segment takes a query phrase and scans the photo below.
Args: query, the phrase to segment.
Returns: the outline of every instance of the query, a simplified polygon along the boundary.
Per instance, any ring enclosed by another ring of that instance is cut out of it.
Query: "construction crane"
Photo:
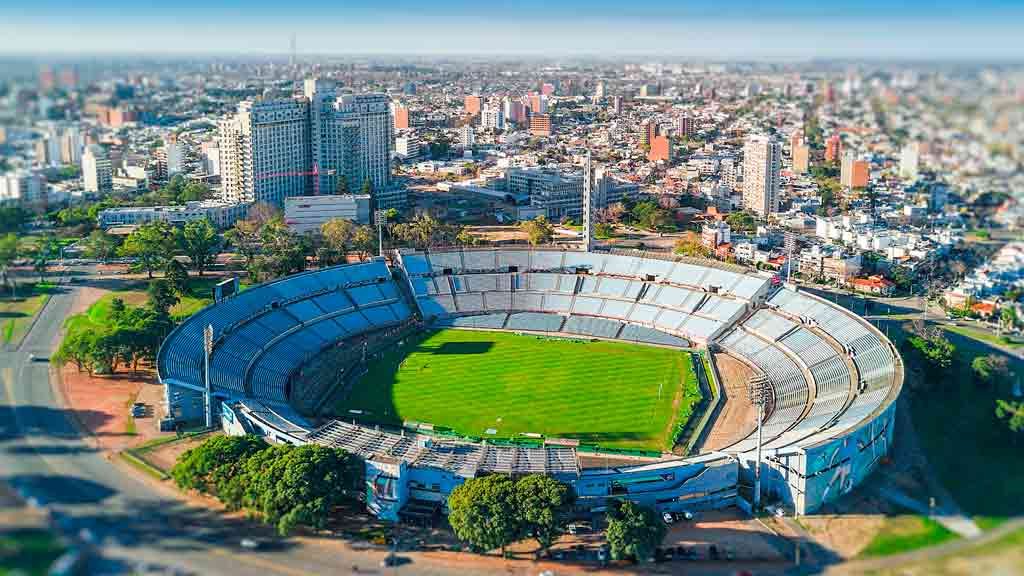
[[[311,171],[297,171],[275,172],[265,173],[257,175],[253,179],[257,181],[281,177],[308,176],[314,176],[314,195],[320,196],[320,181],[318,176],[322,174],[327,175],[333,175],[337,174],[337,170],[333,169],[326,170],[322,172],[319,169],[318,164],[314,163]]]

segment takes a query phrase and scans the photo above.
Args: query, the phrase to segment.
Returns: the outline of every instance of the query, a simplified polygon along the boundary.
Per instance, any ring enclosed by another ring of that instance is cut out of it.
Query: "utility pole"
[[[761,501],[761,481],[762,447],[763,442],[762,427],[764,418],[765,406],[768,400],[769,384],[767,377],[763,374],[759,374],[752,377],[748,383],[748,388],[751,404],[758,407],[757,445],[756,452],[756,462],[753,501],[752,509],[755,516],[760,509]]]
[[[212,324],[208,324],[204,330],[204,385],[205,383],[204,400],[205,424],[206,428],[212,428],[212,424],[213,417],[212,410],[213,406],[212,397],[212,391],[210,377],[210,360],[213,350],[213,328]]]
[[[375,223],[378,229],[379,249],[379,256],[383,256],[383,228],[387,220],[387,211],[382,209],[378,209],[374,211]]]

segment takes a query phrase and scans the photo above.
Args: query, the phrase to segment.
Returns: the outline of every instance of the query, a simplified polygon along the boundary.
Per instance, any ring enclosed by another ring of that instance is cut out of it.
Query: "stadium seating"
[[[295,410],[309,410],[327,390],[358,376],[367,347],[415,329],[416,316],[433,326],[555,333],[676,347],[713,342],[748,364],[769,380],[769,409],[763,425],[765,446],[775,455],[791,454],[849,434],[881,420],[900,386],[901,363],[891,344],[864,320],[812,295],[787,288],[773,288],[765,276],[746,274],[734,267],[692,260],[678,261],[613,254],[514,248],[396,253],[394,276],[383,259],[307,272],[251,288],[204,309],[176,328],[162,345],[157,361],[162,382],[201,391],[203,384],[203,330],[211,325],[215,337],[209,376],[216,391],[242,403],[255,418],[289,434],[363,455],[383,454],[419,467],[434,468],[467,477],[483,472],[580,474],[575,449],[556,445],[543,448],[481,444],[386,432],[335,420],[313,430]],[[722,450],[746,459],[757,441],[749,435]]]

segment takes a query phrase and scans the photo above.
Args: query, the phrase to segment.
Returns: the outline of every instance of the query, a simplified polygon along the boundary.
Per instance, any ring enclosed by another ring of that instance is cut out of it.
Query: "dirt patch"
[[[158,433],[157,420],[161,415],[162,387],[158,384],[153,370],[140,370],[136,373],[125,370],[111,375],[91,376],[86,372],[80,372],[72,362],[62,367],[54,367],[66,404],[76,419],[94,438],[101,450],[120,451],[167,433]],[[109,291],[103,288],[80,286],[72,307],[71,314],[81,313]],[[146,404],[145,415],[137,419],[131,417],[131,405],[137,401]]]
[[[700,557],[707,558],[711,547],[715,547],[720,556],[741,560],[778,561],[787,559],[791,554],[792,545],[784,538],[777,535],[755,520],[747,518],[737,510],[728,510],[700,512],[693,521],[674,524],[670,529],[663,542],[665,546],[682,546],[694,550]]]
[[[145,460],[168,473],[177,461],[178,457],[186,451],[199,445],[212,436],[210,435],[202,435],[162,445],[145,452]]]
[[[86,372],[79,372],[72,362],[58,369],[61,388],[69,409],[77,420],[94,438],[102,450],[120,451],[164,434],[158,432],[156,422],[159,415],[159,404],[153,400],[160,397],[160,387],[151,371],[139,371],[137,376],[127,372],[101,376],[91,376]],[[142,400],[147,406],[145,416],[135,420],[130,414],[132,403]]]
[[[722,449],[744,438],[753,432],[756,426],[756,412],[749,400],[747,389],[747,383],[753,371],[749,366],[726,353],[715,353],[713,357],[720,379],[724,403],[701,449],[702,452]]]
[[[863,551],[890,519],[904,513],[886,501],[864,490],[850,493],[831,505],[826,512],[799,517],[798,521],[804,528],[819,544],[845,559],[853,558]]]

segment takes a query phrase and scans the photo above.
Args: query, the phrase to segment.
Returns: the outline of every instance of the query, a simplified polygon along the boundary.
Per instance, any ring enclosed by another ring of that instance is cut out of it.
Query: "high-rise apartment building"
[[[920,145],[915,141],[910,141],[903,146],[901,150],[900,167],[900,173],[903,178],[912,179],[916,179],[918,175],[919,165],[919,159]]]
[[[478,115],[481,111],[482,107],[482,97],[479,95],[466,95],[464,101],[465,114],[472,116]]]
[[[781,157],[781,144],[770,136],[752,136],[747,139],[744,148],[743,176],[744,182],[742,199],[744,208],[763,217],[778,211]]]
[[[220,125],[220,140],[223,195],[225,200],[233,202],[264,202],[282,207],[285,197],[307,194],[311,166],[309,102],[300,98],[266,101],[245,101],[240,103],[237,113],[223,120]]]
[[[550,116],[546,114],[533,114],[530,118],[530,133],[535,136],[540,136],[544,137],[551,136],[552,132],[552,125]]]
[[[654,136],[650,141],[650,149],[648,153],[648,160],[652,162],[662,161],[667,163],[672,161],[672,150],[671,141],[668,136],[664,135]]]
[[[825,161],[831,163],[836,162],[840,159],[842,151],[842,143],[839,134],[834,134],[828,138],[825,143]]]
[[[375,205],[380,208],[399,207],[404,203],[404,193],[391,187],[391,159],[393,124],[389,98],[384,94],[339,95],[330,83],[315,79],[305,81],[303,96],[286,99],[242,102],[237,113],[221,121],[220,132],[221,168],[224,197],[228,201],[267,202],[281,207],[285,197],[313,194],[332,194],[338,189],[340,180],[345,179],[348,190],[358,193],[369,180]]]
[[[868,161],[861,159],[857,159],[852,151],[849,151],[844,154],[841,165],[840,181],[842,186],[849,188],[865,188],[868,184],[870,167]]]
[[[809,147],[801,141],[794,146],[791,151],[793,172],[797,174],[806,174],[809,169]]]
[[[466,123],[460,130],[460,142],[464,149],[468,149],[475,145],[475,130],[472,124]]]
[[[85,191],[96,193],[109,192],[113,189],[112,182],[113,173],[109,155],[103,147],[94,144],[86,147],[82,157],[82,175]]]
[[[484,104],[481,113],[481,128],[485,130],[494,130],[499,131],[504,129],[505,125],[505,117],[502,105],[498,101],[493,101]]]
[[[402,130],[410,128],[409,109],[400,103],[394,103],[392,106],[392,111],[394,119],[394,126],[395,130]]]
[[[688,115],[685,115],[678,118],[678,134],[682,137],[689,137],[693,135],[695,131],[694,122],[692,117]]]

